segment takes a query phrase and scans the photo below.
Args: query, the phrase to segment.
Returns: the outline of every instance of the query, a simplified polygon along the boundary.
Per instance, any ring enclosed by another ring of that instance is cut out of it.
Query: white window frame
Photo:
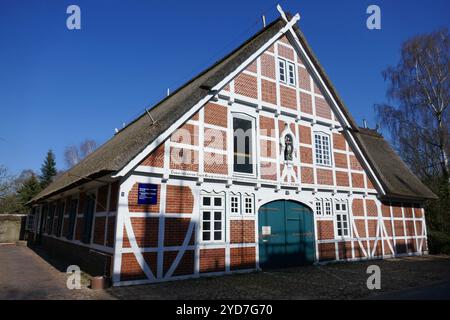
[[[334,203],[335,228],[335,237],[341,239],[351,238],[352,232],[352,226],[350,218],[351,219],[349,211],[349,207],[347,201],[343,200],[336,200]],[[343,228],[344,219],[342,218],[346,217],[347,227],[348,228]],[[348,232],[344,232],[340,235],[339,236],[339,232],[340,228],[342,231],[346,231]],[[342,209],[342,205],[345,205],[345,209]],[[341,228],[337,225],[341,222]],[[339,210],[338,208],[339,205]]]
[[[202,243],[225,243],[225,196],[216,194],[202,194],[200,201],[200,237]],[[203,232],[209,232],[210,238],[209,240],[203,240]],[[221,240],[215,240],[214,237],[215,232],[221,232]],[[204,212],[210,212],[210,220],[204,221]],[[213,201],[217,198],[221,198],[221,206],[216,206]],[[221,221],[221,229],[214,229],[215,222]],[[205,221],[210,223],[210,228],[205,231],[203,225]],[[219,221],[214,219],[216,212],[221,212],[221,217]],[[204,198],[211,198],[210,205],[204,205]]]
[[[330,135],[327,134],[323,132],[314,132],[314,160],[316,165],[330,167],[332,166],[332,159],[331,140]],[[326,138],[328,142],[328,148],[325,148],[323,144],[323,139]],[[328,155],[328,161],[325,161],[325,156]],[[320,141],[320,145],[318,145],[317,141]],[[320,152],[321,156],[319,158],[319,154]],[[319,137],[319,139],[316,138]]]
[[[316,216],[321,216],[319,217],[323,216],[324,211],[323,210],[323,206],[322,199],[318,198],[316,198],[315,201],[315,212]]]
[[[254,195],[246,195],[244,196],[243,197],[242,214],[245,215],[254,215],[255,213]],[[250,212],[247,212],[248,206],[247,208],[248,199],[250,202]]]
[[[244,113],[232,112],[231,115],[232,137],[231,158],[233,162],[232,164],[233,176],[250,177],[257,177],[257,165],[256,156],[257,152],[256,145],[257,140],[256,139],[257,130],[255,117],[249,115]],[[246,120],[251,122],[251,127],[252,127],[251,131],[252,135],[251,148],[252,156],[251,160],[252,168],[252,173],[248,173],[236,171],[234,171],[234,128],[233,123],[235,118]]]
[[[296,86],[296,69],[295,64],[291,62],[287,62],[287,83],[291,86]],[[292,78],[291,75],[291,70],[292,72]],[[292,71],[291,69],[292,67]]]
[[[240,215],[241,213],[241,195],[239,194],[230,193],[230,213],[233,215]],[[235,206],[234,207],[233,199],[236,199],[237,201],[235,204],[237,205]],[[235,208],[235,212],[234,210]]]
[[[287,70],[286,61],[284,60],[279,58],[278,61],[278,69],[279,81],[286,84],[287,82]],[[284,79],[282,79],[282,78],[282,73],[284,77]]]
[[[331,199],[327,198],[323,199],[323,208],[324,216],[327,217],[332,217],[333,215],[333,203]]]

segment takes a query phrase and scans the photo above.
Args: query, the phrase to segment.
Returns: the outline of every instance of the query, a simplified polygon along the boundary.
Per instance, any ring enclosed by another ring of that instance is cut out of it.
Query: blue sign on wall
[[[157,204],[157,198],[158,186],[154,184],[150,184],[140,183],[138,185],[138,204],[141,205],[150,205]]]

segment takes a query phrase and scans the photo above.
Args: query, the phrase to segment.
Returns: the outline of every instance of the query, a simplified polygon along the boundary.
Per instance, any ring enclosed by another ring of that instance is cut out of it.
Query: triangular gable
[[[316,111],[324,118],[331,117],[335,118],[340,122],[343,129],[342,132],[345,136],[351,148],[361,162],[370,178],[374,183],[379,192],[384,195],[383,187],[368,162],[359,148],[351,131],[357,131],[358,127],[345,106],[341,101],[334,88],[307,44],[303,36],[296,25],[300,16],[296,15],[286,22],[285,26],[262,46],[252,54],[233,71],[223,77],[216,85],[208,84],[208,81],[203,85],[211,91],[208,95],[199,101],[167,130],[149,145],[144,150],[117,173],[115,177],[123,176],[142,162],[145,158],[149,154],[172,134],[179,127],[198,112],[207,102],[212,100],[222,89],[229,90],[229,84],[232,80],[236,81],[245,80],[245,75],[241,71],[248,70],[254,70],[256,59],[261,56],[267,51],[273,50],[273,45],[280,39],[289,42],[296,52],[296,54],[313,78],[312,89],[321,94],[324,98],[322,102],[316,105]],[[281,99],[289,100],[289,92],[287,91],[279,94]],[[252,98],[251,89],[247,94],[243,85],[240,92]],[[297,74],[298,77],[306,76],[300,71]],[[290,55],[289,51],[281,54]],[[307,103],[302,103],[301,106],[307,106]],[[285,100],[282,104],[289,105]]]

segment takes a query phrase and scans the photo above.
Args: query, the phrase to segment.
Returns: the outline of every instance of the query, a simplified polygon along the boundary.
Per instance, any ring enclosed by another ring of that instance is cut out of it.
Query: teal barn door
[[[273,268],[314,263],[315,252],[313,212],[309,208],[302,204],[294,201],[282,200],[277,200],[264,205],[259,209],[259,262],[261,268]]]

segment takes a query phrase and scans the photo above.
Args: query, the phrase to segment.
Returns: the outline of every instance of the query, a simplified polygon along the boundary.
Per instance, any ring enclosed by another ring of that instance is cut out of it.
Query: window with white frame
[[[296,85],[296,77],[295,64],[282,59],[278,59],[279,73],[279,80],[280,82],[288,84],[294,86]]]
[[[350,237],[350,223],[349,218],[348,207],[346,203],[344,202],[337,202],[336,201],[335,206],[336,226],[337,236],[342,237]]]
[[[230,206],[232,215],[233,214],[239,214],[240,212],[240,196],[238,195],[232,195],[230,201]]]
[[[254,213],[254,209],[253,198],[252,196],[245,196],[244,199],[244,213],[247,214],[252,214]]]
[[[331,153],[330,138],[328,134],[318,132],[314,134],[315,148],[315,158],[316,164],[330,166],[331,164]]]
[[[324,204],[324,212],[325,216],[332,216],[332,207],[331,200],[329,199],[325,199],[323,200]]]
[[[295,86],[296,84],[296,77],[295,66],[293,63],[289,62],[287,62],[287,72],[288,70],[287,76],[288,74],[287,81],[288,79],[287,83],[290,85]]]
[[[286,61],[281,59],[279,59],[279,81],[284,83],[288,82],[286,80]]]
[[[201,201],[201,236],[203,242],[220,242],[224,241],[224,220],[225,210],[224,197],[217,195],[203,195]]]
[[[323,215],[322,200],[320,199],[316,199],[315,203],[316,209],[316,215],[321,216]]]
[[[233,116],[233,148],[234,156],[233,158],[234,162],[233,164],[234,172],[240,174],[255,175],[256,171],[255,150],[255,119],[247,115],[239,113],[235,113]]]

